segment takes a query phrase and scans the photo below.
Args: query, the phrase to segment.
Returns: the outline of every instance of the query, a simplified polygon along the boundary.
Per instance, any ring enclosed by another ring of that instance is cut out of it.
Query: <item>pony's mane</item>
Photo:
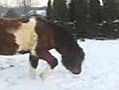
[[[35,18],[39,21],[41,21],[45,23],[50,26],[58,29],[58,28],[63,30],[66,31],[65,29],[65,28],[61,26],[56,24],[56,23],[49,21],[41,17],[39,17]],[[71,32],[69,31],[67,31],[67,32]]]

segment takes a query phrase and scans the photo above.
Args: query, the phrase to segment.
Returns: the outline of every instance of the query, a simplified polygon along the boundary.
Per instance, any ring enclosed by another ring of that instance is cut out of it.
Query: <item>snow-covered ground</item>
[[[111,40],[101,41],[91,40],[87,40],[84,42],[83,42],[79,40],[78,42],[80,45],[84,50],[86,54],[85,60],[83,64],[82,73],[79,75],[74,75],[65,69],[61,63],[58,65],[54,71],[53,75],[44,81],[42,81],[38,76],[36,80],[30,79],[30,78],[27,72],[28,60],[28,54],[22,55],[9,56],[5,57],[6,56],[0,56],[0,90],[119,90],[119,45],[119,40]],[[51,53],[57,57],[60,63],[61,57],[61,55],[54,50],[51,50]],[[46,63],[42,62],[40,63],[42,64],[39,63],[38,71],[42,71],[43,70],[42,68],[46,66]]]

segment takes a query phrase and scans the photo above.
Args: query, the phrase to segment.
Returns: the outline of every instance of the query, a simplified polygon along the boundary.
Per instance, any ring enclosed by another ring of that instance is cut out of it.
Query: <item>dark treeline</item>
[[[69,30],[75,35],[79,38],[118,38],[119,36],[119,1],[117,0],[103,0],[103,5],[101,6],[99,1],[97,0],[71,0],[71,2],[69,3],[66,2],[66,0],[54,0],[53,4],[52,2],[51,4],[51,0],[49,0],[48,2],[47,13],[47,17],[45,18],[51,22],[55,22],[55,23],[64,27],[68,30]]]

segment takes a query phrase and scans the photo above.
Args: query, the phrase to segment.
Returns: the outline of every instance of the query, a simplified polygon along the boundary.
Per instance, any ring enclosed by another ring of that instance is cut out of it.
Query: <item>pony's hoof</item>
[[[31,79],[36,79],[36,75],[30,75],[32,74],[29,75]]]
[[[40,76],[41,80],[44,80],[42,81],[46,80],[47,76],[43,73],[42,73],[38,76]]]
[[[39,75],[42,80],[47,80],[45,79],[49,78],[49,76],[51,76],[53,72],[53,69],[52,69],[48,67],[49,68],[46,68],[45,72],[44,72]]]

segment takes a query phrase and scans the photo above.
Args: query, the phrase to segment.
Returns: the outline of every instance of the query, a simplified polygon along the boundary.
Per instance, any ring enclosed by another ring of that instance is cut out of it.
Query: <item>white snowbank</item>
[[[48,80],[43,81],[39,78],[38,78],[35,80],[30,79],[27,73],[28,56],[30,56],[28,54],[24,55],[16,55],[12,57],[10,56],[4,57],[6,56],[0,56],[0,90],[119,90],[119,66],[119,40],[98,41],[94,40],[86,40],[85,42],[81,42],[80,39],[78,42],[80,45],[84,50],[86,54],[86,56],[85,60],[83,64],[82,72],[80,75],[76,75],[76,76],[72,74],[63,67],[61,63],[56,68],[53,75],[47,79]],[[61,59],[61,55],[54,50],[51,50],[50,52],[57,57],[60,62]],[[38,71],[40,71],[46,64],[42,62],[41,63],[38,68]]]

